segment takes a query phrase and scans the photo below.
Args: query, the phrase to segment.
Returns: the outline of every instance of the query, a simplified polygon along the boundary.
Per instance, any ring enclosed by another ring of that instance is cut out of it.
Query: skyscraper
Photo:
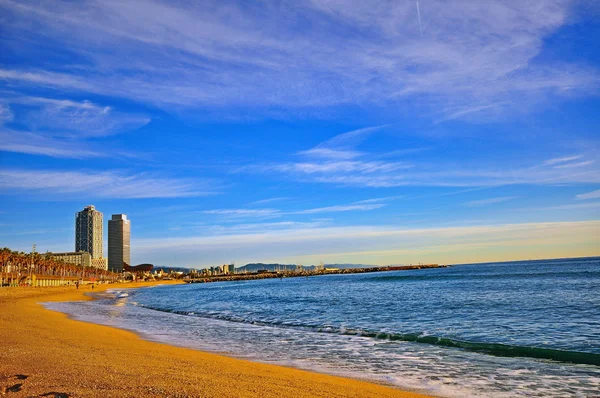
[[[103,214],[96,210],[94,206],[87,206],[81,211],[76,214],[76,222],[75,226],[76,230],[75,247],[75,252],[82,251],[90,253],[92,259],[102,258],[103,248]]]
[[[130,222],[125,214],[113,214],[112,219],[108,221],[108,269],[114,272],[119,272],[123,271],[123,264],[126,263],[131,266],[130,257]]]

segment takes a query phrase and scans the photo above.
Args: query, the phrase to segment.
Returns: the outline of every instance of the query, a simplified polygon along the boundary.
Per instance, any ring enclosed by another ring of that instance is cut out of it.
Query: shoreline
[[[140,288],[174,283],[162,282],[100,285],[95,289],[67,287],[41,288],[0,288],[0,393],[10,397],[50,396],[54,397],[109,396],[234,397],[425,397],[425,395],[375,383],[247,360],[147,340],[132,331],[75,320],[64,314],[44,308],[41,302],[62,301],[93,300],[87,293],[101,293],[110,289]]]

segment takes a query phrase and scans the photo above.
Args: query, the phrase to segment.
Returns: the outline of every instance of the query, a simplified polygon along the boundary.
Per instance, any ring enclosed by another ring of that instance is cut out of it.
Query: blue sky
[[[74,250],[74,213],[92,203],[109,219],[112,213],[127,213],[132,223],[132,263],[201,267],[227,262],[279,261],[289,263],[347,262],[377,264],[429,262],[452,263],[592,255],[600,255],[600,166],[598,154],[600,115],[600,6],[594,1],[418,1],[395,1],[320,0],[263,2],[57,1],[0,1],[0,245],[27,251],[35,242],[39,251]]]

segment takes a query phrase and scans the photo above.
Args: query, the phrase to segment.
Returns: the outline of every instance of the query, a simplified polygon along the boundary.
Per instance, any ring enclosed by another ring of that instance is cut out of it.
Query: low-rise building
[[[50,252],[45,254],[56,260],[61,260],[65,262],[79,266],[85,267],[89,267],[93,264],[91,262],[91,257],[90,253],[82,251],[77,252],[64,252],[56,253]]]
[[[106,270],[108,270],[108,263],[107,258],[99,257],[101,258],[92,258],[91,261],[91,266],[95,268]]]

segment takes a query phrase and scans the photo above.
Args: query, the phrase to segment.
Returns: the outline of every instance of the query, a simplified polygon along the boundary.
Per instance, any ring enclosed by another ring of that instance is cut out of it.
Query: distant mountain
[[[346,269],[365,268],[372,268],[381,267],[377,265],[359,264],[343,263],[341,264],[325,264],[326,269],[327,268],[335,268]]]

